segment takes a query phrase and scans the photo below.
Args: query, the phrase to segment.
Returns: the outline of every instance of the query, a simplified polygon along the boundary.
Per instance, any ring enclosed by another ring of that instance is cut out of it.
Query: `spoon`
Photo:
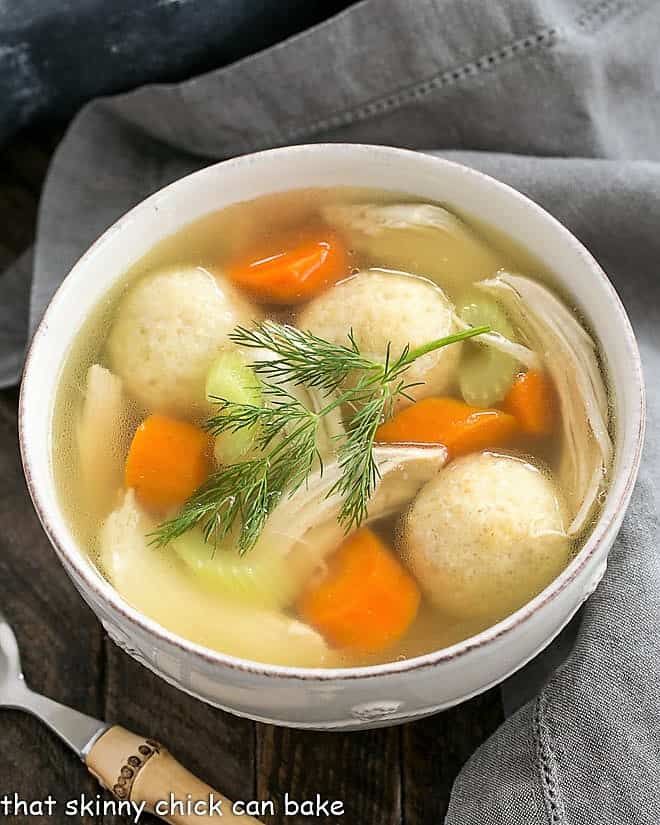
[[[119,726],[113,726],[72,709],[34,692],[27,686],[21,668],[19,648],[13,631],[0,611],[0,707],[25,711],[39,718],[75,752],[95,778],[121,802],[127,802],[137,807],[143,804],[145,810],[155,814],[173,825],[203,825],[217,820],[220,810],[225,823],[258,823],[253,817],[232,813],[232,805],[227,799],[191,774],[177,762],[163,746],[154,740],[136,735]],[[172,804],[172,799],[181,804]]]

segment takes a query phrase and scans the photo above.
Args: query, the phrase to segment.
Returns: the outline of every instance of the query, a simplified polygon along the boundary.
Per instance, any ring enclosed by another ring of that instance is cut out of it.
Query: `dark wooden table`
[[[499,693],[495,690],[431,719],[391,729],[347,734],[303,732],[256,724],[213,709],[173,689],[124,654],[110,642],[61,569],[36,519],[24,484],[17,444],[17,390],[0,392],[0,608],[16,629],[28,683],[35,689],[87,713],[163,739],[183,763],[232,799],[272,799],[280,812],[266,822],[311,823],[308,817],[284,816],[280,803],[286,791],[296,800],[320,797],[345,802],[344,817],[312,820],[355,825],[438,825],[444,819],[454,778],[470,754],[502,721]],[[100,790],[73,755],[36,720],[12,711],[0,711],[0,795],[18,793],[22,799],[41,800],[51,793],[61,804],[54,817],[9,817],[6,822],[59,823],[82,822],[109,825],[120,820],[112,816],[65,817],[62,804],[85,793],[92,800]],[[0,269],[33,241],[40,188],[60,130],[43,128],[21,135],[0,151]]]

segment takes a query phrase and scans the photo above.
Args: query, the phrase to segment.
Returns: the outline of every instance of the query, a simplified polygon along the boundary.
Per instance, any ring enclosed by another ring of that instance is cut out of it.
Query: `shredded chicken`
[[[257,546],[264,542],[281,553],[290,555],[292,569],[299,571],[301,581],[308,580],[313,571],[322,567],[326,557],[345,539],[346,531],[337,520],[342,501],[338,493],[328,497],[328,493],[339,477],[341,470],[335,461],[290,498],[282,502],[269,518]],[[379,471],[379,479],[370,504],[366,524],[399,512],[412,501],[421,487],[438,473],[447,461],[447,450],[441,445],[425,446],[377,446],[375,456]]]
[[[608,429],[608,406],[607,393],[597,357],[597,349],[593,340],[566,306],[546,287],[524,276],[501,272],[494,278],[481,281],[477,286],[495,297],[507,311],[527,344],[542,357],[544,365],[552,377],[559,397],[563,436],[559,472],[559,478],[571,507],[571,522],[568,529],[569,535],[579,535],[587,524],[596,503],[612,458],[612,444]]]
[[[415,203],[381,204],[331,204],[321,210],[323,219],[344,234],[352,248],[367,256],[372,264],[405,271],[426,277],[448,289],[452,285],[460,287],[465,281],[494,274],[501,265],[496,255],[466,223],[446,209],[436,205]]]
[[[495,332],[488,332],[475,337],[472,341],[477,341],[481,344],[489,346],[503,353],[512,357],[525,366],[531,369],[539,369],[542,363],[540,357],[530,348],[522,344],[512,341],[499,333]],[[455,324],[460,331],[470,329],[470,325],[464,321],[457,315],[455,315]]]
[[[76,431],[80,473],[80,491],[89,507],[101,508],[103,515],[111,509],[121,483],[122,465],[121,446],[123,442],[123,429],[126,418],[126,403],[121,379],[102,366],[94,363],[87,372],[84,400]]]
[[[338,654],[331,650],[321,635],[309,626],[279,611],[260,608],[229,599],[220,599],[191,583],[167,554],[148,546],[147,534],[156,526],[138,505],[133,490],[127,490],[120,506],[111,513],[102,526],[99,539],[101,567],[112,584],[127,601],[148,616],[174,632],[225,653],[267,663],[311,667],[331,666],[338,663]]]

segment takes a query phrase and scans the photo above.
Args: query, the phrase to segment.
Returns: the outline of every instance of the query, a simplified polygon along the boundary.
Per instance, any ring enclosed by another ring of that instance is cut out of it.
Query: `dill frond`
[[[268,514],[280,500],[268,490],[267,483],[268,465],[265,457],[224,467],[212,474],[203,486],[199,488],[183,506],[177,515],[161,524],[149,537],[153,546],[160,547],[165,546],[199,524],[207,542],[218,545],[231,531],[240,519],[239,553],[250,548],[260,533]]]
[[[264,321],[252,329],[239,327],[228,337],[235,343],[245,348],[267,349],[276,356],[271,360],[260,361],[252,365],[257,375],[267,382],[289,382],[329,393],[336,391],[353,371],[372,371],[380,366],[360,354],[352,332],[348,332],[348,345],[336,344],[290,325]]]
[[[390,389],[385,384],[377,393],[358,408],[347,424],[346,439],[339,449],[337,459],[341,473],[339,479],[333,486],[329,494],[339,493],[343,500],[339,515],[339,521],[348,531],[351,527],[360,525],[367,516],[368,504],[379,478],[379,471],[374,456],[374,445],[377,428],[385,419],[385,411],[390,401]]]
[[[152,545],[163,547],[199,524],[207,541],[216,545],[238,528],[238,551],[242,555],[255,545],[268,518],[283,498],[292,495],[307,482],[316,465],[323,472],[323,463],[317,447],[318,431],[323,417],[339,407],[348,412],[345,435],[338,443],[336,456],[341,475],[327,495],[339,494],[342,499],[339,521],[348,530],[361,524],[367,516],[369,502],[380,476],[373,452],[377,428],[392,415],[397,399],[406,397],[415,384],[405,382],[405,373],[410,364],[427,353],[489,331],[487,326],[468,329],[413,349],[406,347],[394,357],[388,344],[384,364],[365,357],[361,354],[351,331],[345,345],[335,344],[292,326],[265,320],[251,329],[239,327],[229,336],[234,343],[249,349],[268,349],[273,357],[251,365],[262,381],[263,405],[237,403],[217,397],[217,411],[203,426],[212,435],[252,428],[254,433],[255,457],[218,469],[173,518],[161,524],[151,536]],[[325,405],[318,412],[308,408],[285,384],[320,391],[325,397]]]

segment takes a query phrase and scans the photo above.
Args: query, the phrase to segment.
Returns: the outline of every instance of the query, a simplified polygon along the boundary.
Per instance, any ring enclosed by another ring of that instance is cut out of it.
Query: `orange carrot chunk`
[[[549,435],[554,431],[557,415],[557,401],[554,388],[548,375],[538,370],[531,369],[517,376],[504,401],[504,409],[515,417],[521,430],[528,434],[539,436]]]
[[[518,428],[514,416],[496,409],[485,409],[471,406],[452,398],[427,398],[404,409],[379,427],[376,434],[376,441],[390,443],[439,443],[446,447],[450,458],[481,450],[503,446],[514,436]]]
[[[248,292],[257,300],[277,304],[297,304],[308,300],[323,291],[348,274],[347,254],[343,244],[337,235],[329,231],[318,237],[307,240],[292,247],[284,240],[256,257],[229,267],[228,275],[234,283]]]
[[[144,420],[137,429],[130,447],[125,467],[125,484],[127,488],[134,488],[139,501],[148,508],[162,511],[182,504],[207,479],[210,469],[209,455],[210,447],[208,435],[193,424],[160,415],[151,415]]]
[[[366,653],[374,653],[386,648],[398,640],[407,630],[416,616],[420,601],[420,592],[416,583],[401,563],[379,538],[369,528],[361,528],[347,539],[331,559],[325,577],[303,594],[297,606],[302,618],[321,632],[330,643],[336,647]]]

